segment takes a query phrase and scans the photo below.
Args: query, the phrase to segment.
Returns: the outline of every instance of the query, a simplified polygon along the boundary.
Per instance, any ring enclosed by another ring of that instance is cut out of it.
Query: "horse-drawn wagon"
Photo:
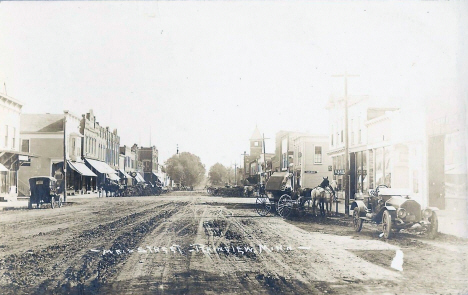
[[[62,197],[58,194],[60,193],[59,188],[57,184],[57,180],[53,177],[45,176],[37,176],[29,179],[30,191],[30,199],[28,203],[28,208],[31,209],[33,204],[36,204],[36,208],[40,208],[42,203],[50,203],[53,210],[56,206],[61,207],[63,202]]]
[[[300,189],[294,190],[292,179],[293,175],[287,172],[274,172],[266,183],[265,193],[259,195],[256,200],[256,211],[259,215],[264,216],[271,212],[274,207],[276,211],[281,217],[287,218],[294,211],[301,216],[307,213],[315,213],[316,202],[320,209],[320,215],[325,216],[325,209],[330,212],[332,202],[336,200],[335,191],[330,185],[327,177],[323,179],[322,183],[318,186],[312,189]]]

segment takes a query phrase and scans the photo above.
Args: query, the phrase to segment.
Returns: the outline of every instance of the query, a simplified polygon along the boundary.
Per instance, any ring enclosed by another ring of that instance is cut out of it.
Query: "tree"
[[[212,185],[216,185],[223,184],[225,181],[227,175],[227,171],[226,167],[219,163],[215,163],[210,169],[208,174],[209,180]]]
[[[178,155],[174,155],[165,162],[166,172],[171,179],[183,186],[196,186],[202,180],[206,170],[199,157],[195,155],[188,152],[183,152]]]

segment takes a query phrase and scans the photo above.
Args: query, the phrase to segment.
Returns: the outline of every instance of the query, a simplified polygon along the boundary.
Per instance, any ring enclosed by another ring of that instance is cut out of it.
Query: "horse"
[[[319,206],[320,210],[320,215],[325,217],[326,213],[325,211],[330,212],[331,210],[331,206],[332,202],[330,199],[334,197],[328,197],[327,199],[327,194],[332,195],[326,192],[328,191],[325,189],[329,187],[329,182],[328,177],[323,177],[323,179],[322,183],[318,186],[311,190],[311,198],[313,201],[313,213],[315,216],[316,200],[317,202],[317,206]],[[328,208],[328,203],[330,203],[330,211]],[[325,203],[327,203],[326,205],[325,207]]]

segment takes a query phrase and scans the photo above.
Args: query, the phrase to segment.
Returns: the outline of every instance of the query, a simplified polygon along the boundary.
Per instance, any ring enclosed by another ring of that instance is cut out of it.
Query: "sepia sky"
[[[101,125],[118,129],[122,145],[150,145],[157,145],[162,163],[175,153],[177,143],[180,149],[198,155],[208,170],[216,161],[228,166],[241,161],[241,153],[248,150],[249,139],[256,125],[267,138],[267,152],[274,152],[274,136],[280,130],[304,131],[316,134],[328,134],[328,116],[325,106],[330,96],[344,94],[343,79],[331,77],[346,72],[360,76],[349,80],[348,94],[353,95],[367,94],[376,99],[390,99],[397,104],[423,105],[426,97],[439,97],[449,102],[466,98],[466,62],[468,49],[466,36],[468,4],[462,1],[350,1],[346,3],[339,1],[199,1],[53,2],[0,2],[0,71],[1,93],[5,82],[8,95],[24,103],[23,113],[61,113],[65,109],[79,115],[93,109]]]

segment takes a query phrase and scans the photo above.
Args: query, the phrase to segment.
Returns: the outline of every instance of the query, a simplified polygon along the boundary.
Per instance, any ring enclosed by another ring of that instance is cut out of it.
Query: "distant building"
[[[293,182],[294,187],[300,186],[304,188],[313,188],[320,184],[322,177],[329,177],[331,180],[332,173],[329,169],[331,165],[331,160],[326,153],[328,150],[328,137],[325,135],[314,135],[302,132],[286,131],[282,130],[277,132],[275,140],[275,155],[272,169],[277,172],[289,172],[294,175]]]
[[[18,188],[21,187],[26,190],[29,188],[29,184],[19,182],[17,175],[20,168],[23,163],[28,163],[30,159],[29,150],[23,153],[20,147],[20,120],[23,104],[17,100],[4,94],[0,94],[0,200],[15,200],[18,194]]]
[[[303,188],[313,188],[319,185],[322,181],[323,177],[327,177],[331,181],[333,176],[332,169],[332,159],[327,155],[328,149],[328,135],[298,135],[291,139],[293,147],[292,169],[289,170],[294,173],[296,183],[295,186],[299,186]]]
[[[159,180],[158,171],[159,173],[158,152],[155,146],[150,147],[140,147],[138,150],[138,158],[141,162],[143,166],[144,179],[148,182],[154,183]]]
[[[107,179],[118,181],[121,179],[118,175],[120,148],[120,138],[117,133],[117,129],[110,131],[109,127],[102,127],[96,119],[93,110],[91,110],[82,116],[80,123],[80,131],[83,136],[81,146],[82,144],[82,155],[86,163],[91,170],[99,176],[97,180],[98,186],[102,186]]]
[[[79,131],[80,121],[79,117],[66,111],[64,114],[21,114],[21,137],[23,150],[32,152],[38,158],[32,158],[29,165],[22,168],[19,173],[20,182],[26,185],[30,177],[39,176],[50,176],[54,177],[59,181],[63,181],[64,169],[63,171],[64,151],[64,140],[66,141],[67,179],[67,191],[74,193],[81,193],[92,190],[95,186],[96,182],[96,174],[86,167],[81,157],[81,140],[82,136]],[[64,121],[66,117],[66,134],[64,139]],[[27,196],[26,192],[22,192]]]
[[[127,180],[127,184],[131,185],[133,184],[132,179],[132,177],[129,178],[132,174],[137,172],[137,152],[130,147],[125,145],[120,147],[120,161],[119,165],[120,177],[125,177]]]
[[[244,153],[244,177],[249,183],[254,184],[261,182],[266,181],[271,173],[271,162],[274,154],[268,153],[264,153],[264,139],[257,126],[251,136],[249,140],[250,144],[250,154]],[[266,165],[265,163],[265,159],[266,157]]]

